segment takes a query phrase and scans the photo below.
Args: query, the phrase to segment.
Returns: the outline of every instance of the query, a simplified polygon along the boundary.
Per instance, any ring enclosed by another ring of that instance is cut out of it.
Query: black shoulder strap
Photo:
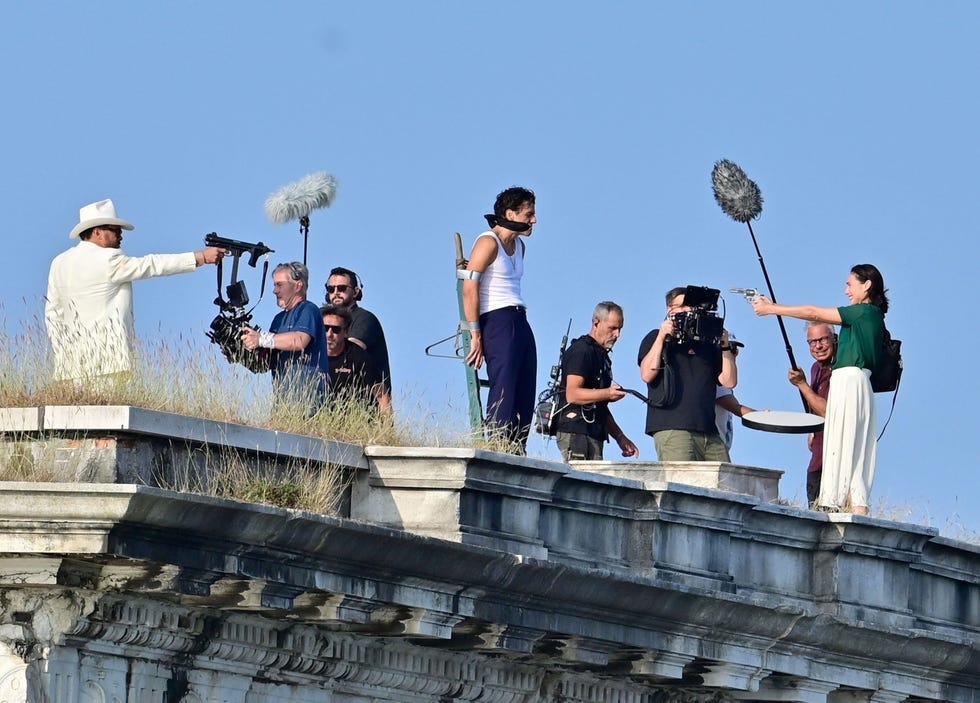
[[[214,302],[224,309],[226,302],[224,298],[222,289],[223,273],[222,258],[218,257],[216,264],[216,271],[217,297]],[[264,296],[264,292],[269,264],[268,256],[266,256],[263,265],[260,288],[260,297],[249,311],[252,312]],[[232,272],[232,284],[237,279],[237,275],[240,253],[234,255],[234,264]]]
[[[892,417],[894,410],[901,381],[902,374],[899,373],[892,399],[891,406],[889,410],[889,414],[876,441],[880,441]]]
[[[216,264],[217,292],[217,297],[214,302],[224,309],[226,302],[223,297],[222,284],[223,273],[222,262],[222,258],[219,257]]]

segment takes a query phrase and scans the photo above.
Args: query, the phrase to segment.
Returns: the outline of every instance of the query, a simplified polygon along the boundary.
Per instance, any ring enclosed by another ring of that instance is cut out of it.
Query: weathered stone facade
[[[939,537],[933,529],[849,515],[831,515],[771,504],[766,497],[772,476],[764,470],[717,466],[718,476],[735,476],[745,493],[639,478],[605,475],[586,468],[473,450],[370,447],[366,449],[124,408],[76,408],[28,412],[6,411],[7,457],[43,456],[62,441],[83,442],[75,460],[91,464],[94,451],[104,483],[0,483],[0,702],[345,701],[480,701],[654,703],[673,701],[980,702],[980,548]],[[221,444],[226,443],[281,461],[295,455],[344,464],[353,474],[353,486],[341,518],[216,499],[125,483],[131,457],[154,446],[159,468],[183,452]],[[683,467],[629,465],[630,476],[683,478]]]

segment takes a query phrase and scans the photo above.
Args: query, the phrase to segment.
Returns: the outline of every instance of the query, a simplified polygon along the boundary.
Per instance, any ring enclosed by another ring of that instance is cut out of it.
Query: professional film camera
[[[217,264],[217,279],[218,295],[213,302],[219,306],[219,314],[211,321],[210,330],[206,334],[211,341],[219,346],[223,355],[229,362],[241,364],[254,373],[264,373],[269,371],[269,349],[247,350],[240,339],[243,326],[259,327],[250,324],[252,317],[251,310],[246,310],[249,298],[244,281],[237,278],[240,259],[245,253],[249,254],[248,265],[255,268],[259,258],[274,251],[261,242],[251,243],[221,237],[213,232],[205,236],[205,245],[226,249],[233,257],[231,281],[222,295],[222,283],[223,275],[221,258]],[[268,268],[268,257],[263,266],[260,299],[263,295]]]
[[[724,327],[724,318],[716,314],[720,290],[699,286],[687,286],[684,293],[684,304],[690,311],[671,313],[670,318],[674,326],[673,338],[681,344],[693,341],[711,344],[720,344]]]

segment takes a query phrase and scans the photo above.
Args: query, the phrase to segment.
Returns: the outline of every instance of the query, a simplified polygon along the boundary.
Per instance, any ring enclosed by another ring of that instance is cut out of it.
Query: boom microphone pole
[[[723,159],[715,163],[712,173],[712,184],[715,199],[723,211],[734,220],[747,225],[764,277],[770,297],[773,303],[777,302],[764,260],[751,224],[751,220],[758,218],[762,210],[763,199],[758,185],[748,177],[742,169],[732,161]],[[792,369],[798,368],[782,317],[776,314],[777,320]],[[810,409],[801,390],[800,395],[805,412],[809,413]]]
[[[300,233],[304,236],[303,255],[303,264],[307,264],[307,254],[309,227],[309,216],[313,209],[330,206],[334,198],[338,182],[330,173],[319,172],[308,175],[293,183],[284,186],[268,197],[265,203],[265,210],[268,217],[274,224],[284,224],[292,220],[300,220]]]

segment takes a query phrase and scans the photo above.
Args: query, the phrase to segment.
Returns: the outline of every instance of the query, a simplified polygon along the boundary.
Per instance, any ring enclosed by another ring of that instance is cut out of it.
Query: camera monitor
[[[243,280],[239,280],[232,283],[226,287],[226,295],[228,299],[228,305],[235,308],[243,308],[249,304],[249,297]]]
[[[716,310],[720,293],[720,289],[714,289],[702,286],[687,286],[684,295],[684,305],[694,309],[709,311]]]

